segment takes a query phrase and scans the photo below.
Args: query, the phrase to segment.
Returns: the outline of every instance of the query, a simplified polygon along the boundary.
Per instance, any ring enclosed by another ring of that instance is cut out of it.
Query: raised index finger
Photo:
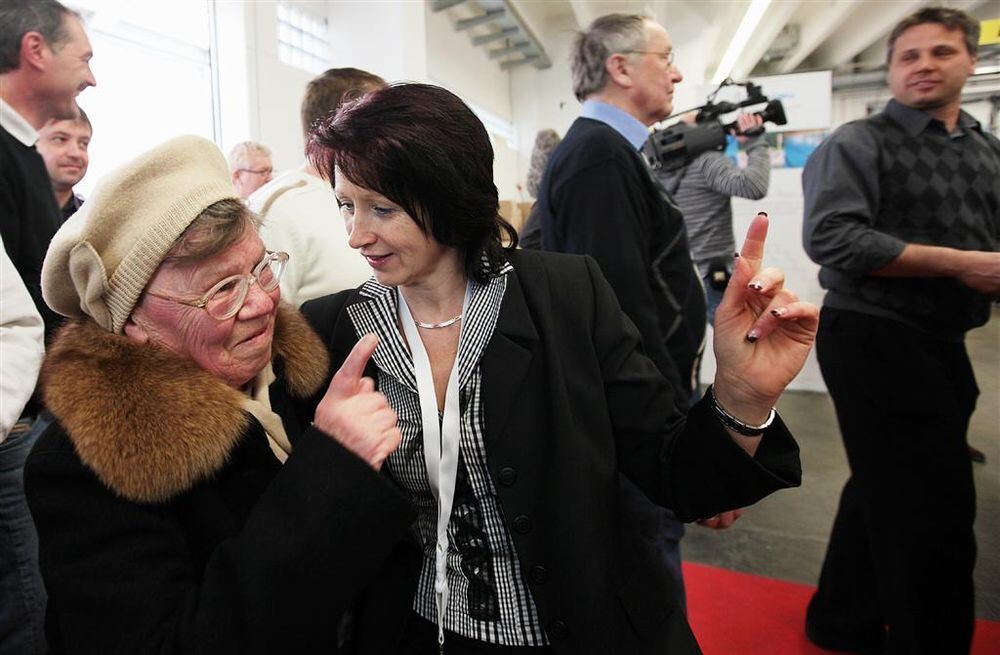
[[[765,244],[769,221],[766,213],[760,211],[751,222],[747,235],[740,253],[741,258],[747,260],[751,265],[755,273],[759,269],[763,258]]]

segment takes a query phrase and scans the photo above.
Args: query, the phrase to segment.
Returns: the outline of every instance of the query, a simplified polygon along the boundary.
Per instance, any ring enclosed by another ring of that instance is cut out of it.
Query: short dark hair
[[[901,20],[893,29],[888,39],[886,58],[887,63],[891,63],[894,45],[896,41],[903,32],[918,25],[930,23],[939,24],[949,31],[956,30],[962,30],[966,47],[970,56],[975,57],[978,51],[978,44],[980,36],[980,26],[978,22],[966,13],[960,10],[946,7],[926,7]]]
[[[55,0],[0,0],[0,75],[19,68],[21,43],[25,33],[38,31],[53,50],[58,50],[58,46],[67,40],[69,35],[65,20],[68,15],[80,16]]]
[[[93,135],[93,126],[87,114],[82,108],[78,107],[79,112],[79,116],[75,119],[78,124],[86,126],[90,131]]]
[[[301,121],[304,138],[308,140],[310,132],[317,123],[339,108],[343,102],[353,99],[371,90],[386,86],[386,81],[377,75],[355,68],[330,68],[308,83],[301,107]]]
[[[466,275],[483,282],[500,268],[505,260],[504,249],[517,247],[517,231],[499,215],[498,192],[493,180],[493,150],[484,125],[461,99],[449,91],[433,85],[408,83],[384,87],[342,107],[338,113],[317,126],[306,149],[312,164],[332,181],[335,170],[355,184],[378,193],[401,206],[423,230],[442,245],[454,248],[463,255]]]

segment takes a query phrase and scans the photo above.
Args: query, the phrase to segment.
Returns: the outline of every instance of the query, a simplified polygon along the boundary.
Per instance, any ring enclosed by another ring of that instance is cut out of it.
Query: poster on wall
[[[760,86],[763,94],[770,100],[781,100],[787,121],[785,125],[766,124],[766,137],[771,147],[771,158],[772,168],[801,168],[811,154],[830,131],[832,98],[832,71],[819,71],[814,72],[749,78],[751,82]],[[725,86],[715,94],[715,101],[740,102],[747,97],[746,90],[743,86]],[[746,165],[746,154],[741,150],[738,140],[729,136],[725,153],[742,167]],[[697,90],[701,96],[707,97],[717,89],[711,86],[702,86]],[[724,124],[736,120],[737,112],[719,117]],[[758,111],[764,107],[750,105],[740,111]]]

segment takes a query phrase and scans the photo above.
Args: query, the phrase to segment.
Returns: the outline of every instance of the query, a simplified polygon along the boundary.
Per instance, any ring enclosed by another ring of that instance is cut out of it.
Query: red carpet
[[[694,563],[683,563],[690,622],[705,655],[830,655],[831,651],[824,651],[810,644],[804,634],[805,609],[815,587],[736,572]],[[1000,652],[1000,622],[977,620],[972,655],[994,655]]]

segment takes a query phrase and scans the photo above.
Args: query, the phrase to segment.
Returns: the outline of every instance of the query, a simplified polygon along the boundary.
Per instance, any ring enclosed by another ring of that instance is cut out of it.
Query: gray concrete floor
[[[815,585],[817,581],[841,489],[849,473],[832,403],[827,394],[808,392],[789,392],[781,399],[778,409],[800,444],[803,467],[803,483],[800,488],[777,493],[748,509],[732,528],[723,532],[690,525],[682,545],[683,559],[764,576]],[[970,429],[969,442],[987,455],[987,463],[973,465],[977,492],[977,528],[978,556],[975,573],[977,617],[995,621],[1000,620],[1000,309],[994,308],[992,322],[968,334],[967,345],[976,373],[980,396]]]

